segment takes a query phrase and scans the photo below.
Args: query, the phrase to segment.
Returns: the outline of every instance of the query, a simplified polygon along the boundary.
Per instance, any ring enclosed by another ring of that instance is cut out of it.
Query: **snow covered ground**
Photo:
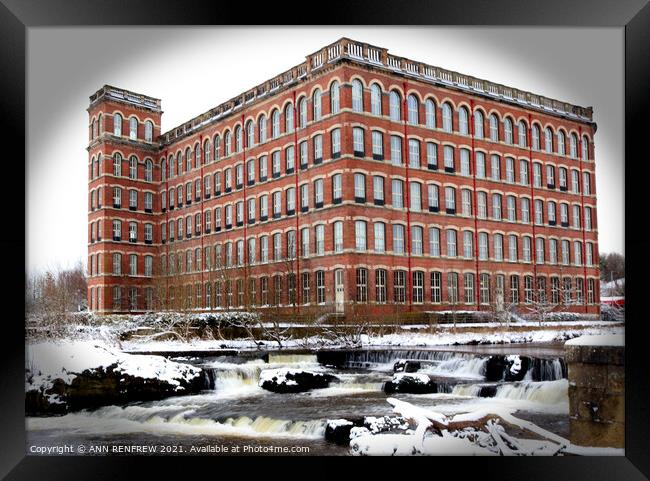
[[[484,344],[539,343],[561,342],[583,335],[623,335],[625,326],[598,321],[590,323],[558,323],[546,329],[533,329],[526,331],[505,330],[502,326],[477,325],[481,330],[459,328],[455,332],[446,326],[438,333],[423,332],[414,330],[384,335],[361,335],[362,346],[385,347],[419,347],[473,344]],[[255,349],[259,346],[249,339],[224,340],[222,341],[193,339],[188,342],[173,340],[141,342],[131,340],[122,343],[123,350],[127,352],[190,351],[199,350],[242,349]],[[290,339],[283,342],[284,348],[344,347],[318,337],[314,336],[303,339]],[[270,349],[277,348],[277,343],[266,341],[263,346]],[[537,323],[531,323],[531,327],[537,327]]]

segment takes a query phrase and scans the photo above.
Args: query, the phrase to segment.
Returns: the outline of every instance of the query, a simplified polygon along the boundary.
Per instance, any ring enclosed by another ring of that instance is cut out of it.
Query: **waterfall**
[[[495,397],[507,399],[530,401],[543,404],[559,404],[568,403],[568,382],[565,378],[553,381],[537,382],[525,382],[501,385],[497,389]]]
[[[461,356],[456,356],[442,361],[432,366],[427,366],[418,371],[436,376],[467,378],[484,378],[485,366],[488,358]]]
[[[525,380],[536,381],[553,381],[567,378],[567,370],[565,362],[562,358],[547,359],[541,358],[536,358],[532,360],[532,367],[530,367],[526,375]]]

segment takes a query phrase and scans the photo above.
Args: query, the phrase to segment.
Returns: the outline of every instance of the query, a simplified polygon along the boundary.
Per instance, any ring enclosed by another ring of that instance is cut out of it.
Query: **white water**
[[[437,364],[432,366],[425,366],[417,372],[438,376],[460,378],[471,378],[482,379],[484,376],[485,368],[488,358],[476,357],[453,357],[449,359],[441,361]]]
[[[77,433],[92,434],[122,434],[133,433],[230,436],[239,437],[282,437],[312,439],[323,439],[326,422],[322,420],[306,421],[292,421],[261,416],[253,418],[245,416],[229,418],[222,422],[204,418],[191,417],[195,410],[184,410],[180,413],[168,416],[162,415],[161,411],[172,411],[179,406],[168,406],[166,410],[159,407],[144,408],[139,406],[129,406],[125,407],[109,406],[93,412],[84,411],[59,417],[27,418],[27,426],[29,430],[71,430]]]
[[[526,401],[543,404],[554,405],[562,405],[568,403],[568,381],[564,379],[554,381],[534,382],[525,381],[517,383],[499,385],[493,398],[519,401]],[[451,393],[456,396],[468,396],[475,397],[479,395],[482,386],[474,384],[455,385]]]

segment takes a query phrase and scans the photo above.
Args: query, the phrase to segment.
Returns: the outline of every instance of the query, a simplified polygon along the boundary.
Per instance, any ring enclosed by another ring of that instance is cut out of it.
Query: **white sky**
[[[410,27],[406,28],[346,27],[312,28],[147,28],[28,28],[28,127],[26,184],[27,271],[70,265],[87,259],[87,145],[89,96],[106,83],[162,99],[162,124],[163,132],[302,62],[305,56],[344,36],[387,48],[391,53],[582,106],[593,106],[598,129],[595,138],[600,252],[624,251],[624,94],[623,90],[624,36],[623,28],[486,28]]]

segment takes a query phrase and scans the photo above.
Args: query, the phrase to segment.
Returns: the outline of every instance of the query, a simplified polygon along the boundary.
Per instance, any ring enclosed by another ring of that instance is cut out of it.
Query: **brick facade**
[[[488,310],[498,300],[524,305],[527,298],[560,296],[569,302],[561,309],[598,314],[599,284],[593,137],[596,127],[588,110],[392,56],[384,49],[343,39],[308,57],[305,63],[162,135],[160,100],[106,86],[91,96],[89,160],[89,307],[97,312],[121,312],[171,308],[212,309],[249,305],[335,312],[359,305],[367,313],[392,313],[407,308],[415,310]],[[137,134],[130,140],[130,119],[137,118]],[[120,221],[121,239],[113,238],[113,222]],[[115,113],[122,115],[121,136],[114,126]],[[552,152],[546,152],[545,131],[551,132]],[[115,188],[121,189],[121,206],[114,205]],[[282,239],[279,252],[274,252],[275,235]],[[289,289],[296,272],[300,289]],[[129,238],[130,223],[137,232],[133,243]],[[293,257],[291,239],[296,239],[298,255]],[[549,217],[549,204],[554,207],[555,223]],[[130,195],[138,196],[134,208],[130,208]],[[274,173],[274,159],[279,159],[279,173]],[[273,215],[276,197],[281,211]],[[558,148],[563,134],[564,153]]]

